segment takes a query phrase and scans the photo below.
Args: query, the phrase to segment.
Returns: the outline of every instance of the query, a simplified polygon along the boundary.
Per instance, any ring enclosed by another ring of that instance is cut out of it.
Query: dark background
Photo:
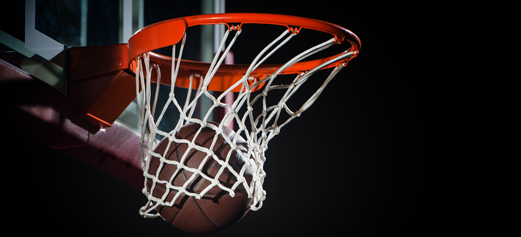
[[[455,231],[460,225],[461,213],[453,164],[455,159],[449,152],[447,120],[451,118],[447,113],[449,82],[444,65],[444,55],[440,53],[447,37],[443,36],[450,25],[439,16],[452,14],[439,4],[421,3],[410,4],[378,3],[279,1],[233,1],[227,0],[226,12],[262,12],[304,16],[328,21],[348,28],[360,37],[362,44],[360,53],[330,84],[314,105],[300,117],[291,122],[270,144],[265,167],[267,174],[264,187],[268,194],[262,210],[251,212],[235,226],[211,236],[284,236],[300,234],[319,235],[383,236],[394,234],[404,236],[433,236]],[[26,227],[19,232],[46,233],[68,236],[88,235],[105,236],[181,236],[190,235],[176,230],[159,219],[143,219],[137,211],[147,200],[140,190],[26,136],[10,134],[5,145],[8,172],[13,172],[4,179],[9,185],[4,189],[5,205],[11,207],[7,216]],[[178,1],[154,1],[146,3],[147,12],[155,12],[145,18],[146,24],[199,12],[197,1]]]

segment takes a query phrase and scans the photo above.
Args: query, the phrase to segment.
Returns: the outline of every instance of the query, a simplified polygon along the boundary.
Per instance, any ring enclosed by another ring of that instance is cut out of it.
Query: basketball
[[[172,206],[159,205],[156,210],[164,220],[180,230],[192,233],[208,233],[218,231],[231,226],[243,218],[247,213],[252,202],[242,184],[235,189],[235,196],[231,197],[228,192],[217,186],[213,187],[200,199],[181,193]],[[214,179],[221,168],[220,163],[210,156],[205,162],[208,153],[193,148],[189,149],[188,144],[171,142],[169,147],[169,137],[165,137],[154,150],[157,154],[164,154],[164,159],[180,162],[185,152],[189,152],[183,163],[186,167],[197,169],[202,166],[201,172]],[[232,152],[228,163],[238,174],[245,162],[241,156],[235,152],[223,137],[223,135],[233,140],[234,136],[238,136],[236,144],[241,151],[247,152],[247,144],[245,140],[229,128],[223,127],[223,133],[218,135],[212,150],[217,158],[225,162],[227,155]],[[149,173],[157,176],[159,180],[166,180],[176,186],[181,186],[195,174],[183,168],[172,178],[179,166],[165,162],[160,167],[161,161],[158,157],[152,156],[149,165]],[[210,148],[217,133],[211,128],[203,127],[198,135],[197,133],[200,128],[200,124],[189,124],[184,126],[176,132],[176,138],[192,141],[196,135],[195,144],[202,147]],[[190,192],[200,193],[212,183],[197,173],[195,178],[187,185],[186,190]],[[225,167],[218,180],[224,187],[231,188],[236,183],[237,177]],[[157,198],[161,198],[167,190],[165,184],[157,183],[151,193],[152,180],[147,178],[147,191]],[[178,191],[174,190],[169,190],[164,202],[171,202]],[[244,175],[248,185],[252,179],[251,169],[247,168]],[[157,173],[159,166],[161,169]]]

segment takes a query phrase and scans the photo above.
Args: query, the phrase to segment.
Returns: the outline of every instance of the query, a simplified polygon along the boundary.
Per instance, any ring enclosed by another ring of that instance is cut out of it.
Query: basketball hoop
[[[143,161],[142,166],[145,178],[145,185],[143,192],[148,198],[148,203],[140,209],[141,216],[156,217],[161,214],[157,211],[160,207],[175,205],[177,199],[183,196],[201,199],[212,189],[218,187],[233,197],[238,189],[244,190],[252,200],[250,210],[257,210],[261,208],[267,194],[262,187],[266,174],[263,169],[268,142],[287,124],[311,106],[334,77],[352,58],[356,57],[361,46],[359,38],[350,31],[340,26],[322,21],[301,17],[282,15],[250,13],[226,13],[183,17],[157,23],[146,27],[134,34],[128,41],[128,55],[131,69],[136,73],[137,100],[141,122],[141,145],[143,149]],[[285,30],[262,50],[257,55],[250,64],[226,65],[222,64],[225,58],[247,24],[259,24],[285,26]],[[211,63],[204,63],[182,59],[185,42],[187,38],[186,29],[193,26],[223,24],[228,28]],[[278,64],[265,64],[266,60],[300,33],[303,28],[330,34],[331,38],[303,51],[284,63]],[[206,153],[204,161],[217,162],[220,166],[219,171],[215,176],[209,175],[204,171],[204,164],[194,167],[188,167],[185,163],[187,155],[179,155],[178,160],[169,159],[168,148],[156,149],[160,143],[156,138],[157,134],[164,137],[162,143],[168,143],[168,147],[186,143],[187,154],[189,150]],[[322,84],[297,110],[291,110],[286,103],[305,82],[318,71],[327,69],[332,70]],[[199,118],[194,118],[194,111],[199,98],[209,98],[213,103],[209,111],[224,107],[226,113],[220,122],[209,121],[209,113]],[[167,109],[176,109],[179,113],[179,119],[174,129],[170,131],[163,131],[158,128]],[[309,56],[336,45],[348,45],[330,57],[305,61]],[[163,108],[157,108],[159,83],[171,85],[168,99]],[[204,129],[212,129],[214,136],[212,145],[203,146],[195,141]],[[179,130],[190,124],[197,124],[195,135],[189,138],[176,135]],[[220,157],[214,149],[217,139],[229,145],[229,154]],[[267,104],[267,98],[273,90],[284,91],[282,98],[276,103],[272,105]],[[184,103],[180,103],[174,92],[174,86],[189,89]],[[190,189],[190,182],[196,179],[206,179],[208,186],[202,188],[198,191]],[[235,176],[233,184],[228,186],[221,183],[220,176],[226,171]],[[241,167],[233,167],[229,163],[232,152],[239,155],[244,162]],[[161,168],[167,166],[176,166],[176,172],[166,179],[162,177]],[[172,45],[172,57],[157,54],[151,51]],[[187,181],[181,184],[173,182],[174,176],[186,171],[190,174],[186,176]],[[238,93],[232,105],[221,102],[225,95],[233,92]],[[279,83],[276,79],[281,75],[291,75],[295,75],[291,82]],[[233,122],[238,126],[233,137],[224,127]],[[242,140],[241,135],[247,144],[247,149],[237,145],[238,140]],[[159,185],[164,189],[161,196],[153,194]],[[255,104],[261,104],[262,111],[254,111]],[[223,92],[216,97],[208,91],[218,91]],[[244,175],[251,171],[251,180],[247,181]],[[156,110],[161,111],[159,117],[153,118]],[[153,171],[149,169],[152,162],[156,165]],[[232,40],[226,40],[233,34]],[[175,193],[171,198],[168,193]]]

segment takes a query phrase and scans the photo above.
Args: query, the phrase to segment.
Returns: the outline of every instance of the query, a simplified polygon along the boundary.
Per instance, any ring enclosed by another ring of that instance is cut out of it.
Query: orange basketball
[[[182,194],[177,198],[173,206],[158,206],[156,209],[163,219],[180,230],[193,233],[208,233],[224,229],[236,223],[243,218],[248,211],[252,201],[241,183],[235,190],[235,196],[231,197],[228,192],[217,186],[212,187],[201,199]],[[216,177],[221,166],[214,158],[210,157],[204,162],[207,153],[193,148],[188,150],[188,145],[184,143],[177,144],[173,141],[165,154],[169,141],[166,137],[159,144],[155,149],[156,153],[163,154],[165,159],[180,162],[185,152],[189,152],[183,163],[185,166],[197,169],[204,160],[201,172],[212,178]],[[222,134],[218,135],[212,150],[219,159],[225,161],[228,153],[232,152],[228,163],[238,174],[245,162],[241,156],[235,152],[222,136],[227,136],[232,140],[234,136],[240,136],[225,126]],[[178,168],[177,165],[164,163],[161,169],[157,172],[161,162],[158,157],[151,157],[149,169],[149,174],[158,175],[159,180],[165,180],[169,181]],[[202,147],[210,148],[216,134],[212,128],[204,127],[196,137],[195,144]],[[182,127],[176,134],[176,138],[192,140],[200,128],[200,124],[189,124]],[[212,183],[197,173],[195,179],[186,187],[187,191],[199,193]],[[236,183],[237,177],[230,170],[225,168],[218,180],[223,186],[230,188]],[[173,179],[171,183],[176,186],[182,186],[194,173],[182,168]],[[147,178],[147,191],[157,198],[161,198],[167,190],[166,185],[159,183],[155,185],[153,192],[149,192],[153,181]],[[247,151],[247,143],[242,137],[238,137],[236,145],[245,152]],[[165,201],[171,202],[178,191],[174,190],[169,190]],[[252,179],[251,169],[247,168],[244,176],[249,184]]]

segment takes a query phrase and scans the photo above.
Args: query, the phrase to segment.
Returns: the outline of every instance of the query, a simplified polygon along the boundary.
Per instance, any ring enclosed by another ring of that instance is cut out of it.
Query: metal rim
[[[361,45],[360,39],[354,33],[343,27],[327,22],[309,18],[294,16],[275,14],[251,13],[224,13],[222,14],[217,14],[197,15],[172,19],[156,23],[145,27],[133,35],[128,42],[128,47],[129,51],[128,56],[130,62],[140,55],[160,48],[176,44],[181,41],[188,27],[200,25],[225,24],[229,30],[240,30],[243,24],[265,24],[286,26],[291,33],[297,33],[303,28],[319,31],[331,34],[335,37],[335,41],[340,44],[347,42],[351,44],[350,49],[333,56],[321,59],[299,62],[286,69],[282,74],[294,74],[310,70],[333,58],[349,53],[353,56],[333,63],[321,69],[334,67],[348,61],[353,57],[357,55]],[[182,60],[181,69],[202,72],[209,68],[209,64],[195,61]],[[172,58],[154,53],[150,53],[150,57],[151,61],[161,64],[162,67],[170,67]],[[219,68],[218,74],[236,74],[246,67],[239,64],[237,65],[230,65]],[[262,65],[257,70],[263,74],[268,74],[276,71],[281,65]]]

